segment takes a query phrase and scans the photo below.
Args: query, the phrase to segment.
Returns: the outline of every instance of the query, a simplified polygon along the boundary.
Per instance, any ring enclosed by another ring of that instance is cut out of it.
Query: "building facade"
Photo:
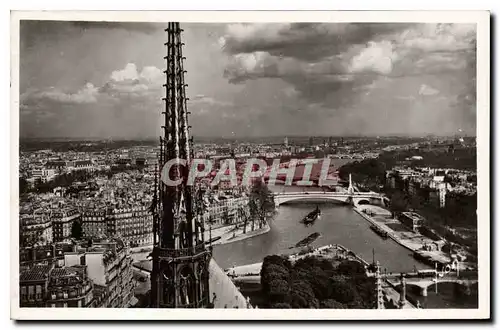
[[[52,266],[50,265],[37,265],[26,270],[20,274],[20,279],[19,283],[20,289],[20,307],[46,307],[48,284],[48,279]]]
[[[74,221],[81,221],[81,216],[80,212],[76,209],[64,209],[62,210],[56,210],[51,213],[53,237],[53,242],[60,242],[71,238],[71,232],[72,226]]]
[[[71,308],[94,307],[93,290],[93,284],[87,273],[87,267],[84,265],[77,265],[70,267],[53,268],[50,273],[48,281],[46,307],[67,307]]]
[[[94,237],[99,238],[107,235],[106,209],[100,210],[96,209],[94,210],[87,210],[83,211],[81,218],[82,222],[82,229],[84,237]]]
[[[423,218],[418,214],[414,212],[404,212],[399,215],[399,219],[401,223],[411,229],[415,232],[419,232],[419,230],[424,224],[424,218]]]
[[[136,206],[125,208],[116,208],[108,210],[107,219],[107,229],[109,237],[119,236],[132,247],[147,245],[151,245],[153,242],[153,217],[149,210],[149,208],[143,205]]]
[[[56,174],[56,170],[54,169],[50,169],[42,167],[43,168],[38,168],[32,169],[31,174],[32,179],[35,183],[37,180],[41,180],[42,182],[46,182],[50,181],[55,178]]]
[[[77,248],[77,251],[65,254],[65,266],[82,265],[86,265],[88,270],[88,275],[94,284],[96,291],[95,307],[116,308],[121,308],[128,307],[132,304],[134,296],[133,295],[134,286],[132,276],[132,260],[129,250],[121,239],[115,239],[111,240],[102,240],[94,243],[90,246]]]
[[[28,213],[20,214],[20,220],[19,224],[20,228],[20,246],[32,246],[42,244],[47,244],[52,243],[53,239],[53,228],[51,219],[49,214],[43,211],[35,211],[32,213]]]
[[[204,221],[213,228],[216,228],[244,221],[244,217],[250,217],[249,202],[249,198],[245,196],[241,197],[233,197],[220,199],[215,197],[212,202],[207,202],[207,207],[204,213]]]

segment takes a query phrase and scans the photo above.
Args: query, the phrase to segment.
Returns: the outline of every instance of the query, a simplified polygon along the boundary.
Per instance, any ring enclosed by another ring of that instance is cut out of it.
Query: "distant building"
[[[132,259],[128,249],[122,240],[118,239],[111,240],[102,240],[93,242],[92,246],[82,247],[78,247],[75,252],[65,254],[65,266],[82,265],[87,265],[89,279],[91,278],[96,290],[96,307],[119,308],[130,307],[134,302],[133,290],[134,288],[132,277]]]
[[[87,266],[83,265],[74,265],[76,266],[69,267],[53,268],[50,272],[47,287],[46,307],[66,307],[71,308],[94,307],[93,290],[93,284],[87,273]]]
[[[32,181],[36,182],[37,181],[39,180],[43,182],[47,182],[52,180],[55,178],[56,174],[56,170],[52,169],[40,168],[34,168],[36,169],[32,169],[31,173]]]
[[[52,222],[49,215],[42,211],[35,211],[31,214],[20,214],[19,220],[20,230],[20,246],[31,246],[39,244],[47,244],[53,242],[53,229]]]
[[[56,171],[56,173],[63,172],[67,171],[66,170],[66,161],[60,160],[55,160],[51,161],[48,161],[45,165],[45,169],[52,170]]]
[[[60,242],[71,238],[71,229],[74,221],[78,221],[81,219],[81,215],[77,209],[67,209],[63,210],[57,210],[52,212],[51,216],[53,228],[53,242]]]
[[[94,171],[95,167],[91,160],[77,160],[76,161],[72,161],[67,163],[67,166],[70,171]]]
[[[118,236],[133,247],[136,246],[149,245],[153,243],[153,217],[147,206],[143,205],[125,208],[118,208],[110,209],[106,217],[107,227],[107,235],[110,237]]]
[[[46,307],[46,303],[47,289],[49,273],[53,266],[49,265],[37,265],[21,273],[19,282],[20,290],[20,307]]]
[[[95,210],[91,209],[89,210],[85,210],[82,214],[82,228],[84,237],[104,237],[107,233],[106,210]]]
[[[223,226],[229,223],[231,224],[243,221],[245,220],[241,217],[249,216],[249,200],[247,196],[241,197],[219,198],[217,197],[211,202],[206,201],[207,208],[204,214],[204,222],[215,228]]]
[[[21,247],[19,251],[19,259],[20,263],[23,267],[26,266],[29,268],[35,264],[46,263],[54,263],[60,265],[64,265],[64,253],[73,251],[73,243],[55,243],[41,246],[33,247]]]
[[[398,216],[401,223],[411,229],[415,232],[419,232],[420,226],[421,228],[424,224],[424,218],[422,217],[418,214],[414,212],[404,212]]]
[[[138,157],[140,158],[136,158],[135,163],[138,166],[144,166],[148,163],[147,162],[146,158],[142,157]]]

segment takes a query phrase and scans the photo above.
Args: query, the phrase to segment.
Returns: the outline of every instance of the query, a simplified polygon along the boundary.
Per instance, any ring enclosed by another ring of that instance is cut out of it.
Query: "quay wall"
[[[369,216],[360,210],[356,207],[353,207],[353,210],[357,213],[362,217],[373,225],[387,233],[389,237],[397,243],[409,250],[413,252],[417,251],[411,247],[403,242],[391,232],[388,232],[381,228],[376,221],[375,221]]]

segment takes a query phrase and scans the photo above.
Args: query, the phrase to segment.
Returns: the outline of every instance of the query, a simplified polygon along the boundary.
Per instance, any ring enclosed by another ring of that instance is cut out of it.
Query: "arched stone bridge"
[[[416,274],[407,273],[405,276],[405,286],[415,286],[419,288],[421,296],[426,296],[429,288],[436,285],[436,276],[432,277],[429,276],[421,277]],[[474,284],[478,283],[477,272],[475,276],[458,277],[458,276],[454,274],[448,274],[444,276],[437,276],[438,288],[439,284],[450,283],[455,283],[467,287]],[[395,287],[399,288],[401,287],[400,274],[394,274],[391,276],[384,276],[389,283]]]
[[[356,205],[365,203],[368,204],[374,204],[385,205],[384,196],[374,192],[317,192],[309,191],[307,192],[289,192],[275,193],[274,196],[275,205],[278,206],[282,204],[306,202],[309,203],[319,203],[338,202]]]

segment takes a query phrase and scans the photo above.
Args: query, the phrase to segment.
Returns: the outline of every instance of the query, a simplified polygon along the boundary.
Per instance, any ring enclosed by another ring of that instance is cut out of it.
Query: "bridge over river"
[[[478,284],[478,275],[476,271],[464,273],[455,273],[455,272],[444,275],[431,271],[424,275],[420,272],[418,273],[403,273],[387,275],[382,275],[389,284],[399,288],[402,286],[402,279],[404,276],[404,284],[407,286],[414,286],[418,287],[420,291],[420,295],[426,297],[428,294],[428,288],[433,285],[436,286],[436,292],[438,284],[454,283],[467,288],[474,284]]]
[[[368,204],[372,204],[385,205],[386,201],[386,197],[374,192],[340,192],[318,191],[306,191],[302,192],[280,192],[274,193],[274,198],[276,206],[291,203],[319,203],[338,202],[357,205],[365,203]]]

